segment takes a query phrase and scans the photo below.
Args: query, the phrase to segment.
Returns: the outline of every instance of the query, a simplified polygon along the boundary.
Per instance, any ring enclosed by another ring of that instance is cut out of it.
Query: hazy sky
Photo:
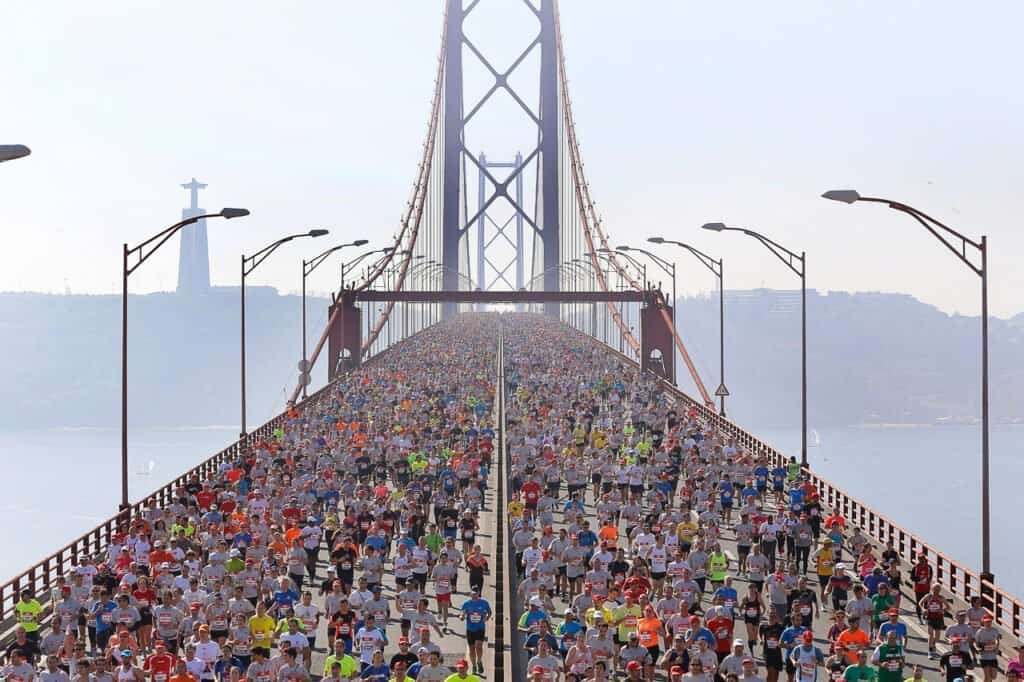
[[[572,96],[590,184],[615,241],[669,234],[727,259],[728,287],[795,287],[795,278],[755,242],[740,235],[703,233],[696,226],[713,219],[756,228],[794,249],[808,251],[810,286],[822,289],[903,291],[950,311],[978,312],[978,280],[909,218],[875,205],[844,206],[816,198],[825,189],[850,187],[906,201],[972,235],[991,237],[991,312],[1003,316],[1024,311],[1023,231],[1017,221],[1024,136],[1024,53],[1019,37],[1024,5],[1016,0],[969,3],[953,0],[828,2],[562,0],[561,9]],[[100,292],[118,291],[121,242],[137,242],[178,218],[187,194],[177,186],[194,176],[208,184],[204,207],[247,206],[254,214],[245,220],[210,223],[211,271],[215,284],[236,284],[239,252],[253,250],[286,231],[328,226],[335,241],[365,237],[381,242],[393,233],[409,192],[424,135],[440,34],[440,0],[262,2],[5,0],[0,6],[0,143],[25,143],[34,150],[30,158],[0,165],[0,221],[5,239],[0,268],[0,290]],[[329,245],[322,240],[292,245],[262,266],[254,282],[297,290],[300,259]],[[176,283],[176,243],[133,277],[133,291],[169,289]],[[697,264],[681,257],[681,293],[708,290],[713,282]],[[482,4],[507,5],[515,19],[492,16],[480,34],[512,33],[521,15],[514,0],[485,0]],[[324,267],[311,286],[328,290],[333,276]]]

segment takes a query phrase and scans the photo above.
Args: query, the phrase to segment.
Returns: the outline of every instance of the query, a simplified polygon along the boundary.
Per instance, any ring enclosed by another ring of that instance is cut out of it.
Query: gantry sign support
[[[657,289],[642,290],[629,289],[606,291],[588,291],[474,290],[405,290],[353,289],[343,289],[328,310],[328,319],[335,321],[329,325],[328,344],[328,377],[331,381],[339,374],[361,363],[361,331],[359,302],[399,302],[411,305],[425,305],[441,303],[454,309],[460,304],[468,304],[475,307],[488,304],[510,303],[519,305],[540,304],[557,307],[564,303],[642,303],[640,366],[671,382],[675,379],[673,335],[661,310],[668,307],[664,295]]]

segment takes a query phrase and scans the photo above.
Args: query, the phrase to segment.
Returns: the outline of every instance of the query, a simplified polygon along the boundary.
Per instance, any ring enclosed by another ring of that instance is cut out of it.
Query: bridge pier
[[[361,364],[361,311],[356,304],[355,293],[350,290],[345,290],[328,309],[328,319],[333,321],[328,334],[328,382],[332,381],[340,374]],[[333,317],[337,310],[337,317]]]
[[[640,365],[643,370],[652,372],[665,379],[675,386],[675,349],[672,331],[667,327],[661,309],[667,310],[671,317],[672,308],[661,300],[648,300],[643,306],[640,313],[641,349]]]

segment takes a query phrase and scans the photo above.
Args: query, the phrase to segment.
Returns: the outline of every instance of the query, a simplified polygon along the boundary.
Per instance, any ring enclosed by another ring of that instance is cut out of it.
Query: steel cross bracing
[[[476,276],[477,288],[487,291],[500,281],[509,287],[517,290],[523,288],[524,270],[523,262],[525,245],[523,231],[525,213],[521,210],[516,210],[504,222],[499,223],[486,211],[478,213],[477,228],[477,269]],[[488,160],[485,154],[480,153],[478,165],[483,168],[510,168],[515,170],[515,196],[514,205],[522,207],[523,201],[523,175],[519,170],[523,165],[522,153],[517,153],[513,162],[496,162]],[[498,261],[488,255],[488,248],[500,238],[514,250],[512,257],[504,262]],[[487,202],[487,177],[480,171],[478,179],[478,206],[484,206]],[[487,238],[487,227],[488,223],[494,228],[491,237]],[[508,231],[514,220],[515,234],[509,237]],[[488,266],[494,274],[493,280],[488,281],[487,270]],[[514,268],[514,282],[509,280],[508,271]]]

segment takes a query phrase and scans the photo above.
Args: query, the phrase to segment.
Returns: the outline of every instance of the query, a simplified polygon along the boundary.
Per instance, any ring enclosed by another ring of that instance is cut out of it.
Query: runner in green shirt
[[[878,587],[878,592],[871,598],[874,612],[873,620],[874,628],[876,631],[880,624],[888,619],[888,610],[895,605],[895,601],[890,592],[888,584],[882,582]]]
[[[861,648],[858,652],[858,660],[857,664],[851,665],[846,668],[843,674],[844,682],[875,682],[877,676],[874,668],[869,665],[866,650]]]
[[[437,555],[444,543],[444,537],[438,533],[434,524],[431,524],[429,528],[429,532],[424,538],[427,546],[435,556]]]
[[[877,647],[872,656],[872,662],[877,668],[877,676],[878,682],[903,682],[903,669],[905,658],[903,647],[898,643],[898,633],[894,630],[890,630],[887,634],[885,643]]]

